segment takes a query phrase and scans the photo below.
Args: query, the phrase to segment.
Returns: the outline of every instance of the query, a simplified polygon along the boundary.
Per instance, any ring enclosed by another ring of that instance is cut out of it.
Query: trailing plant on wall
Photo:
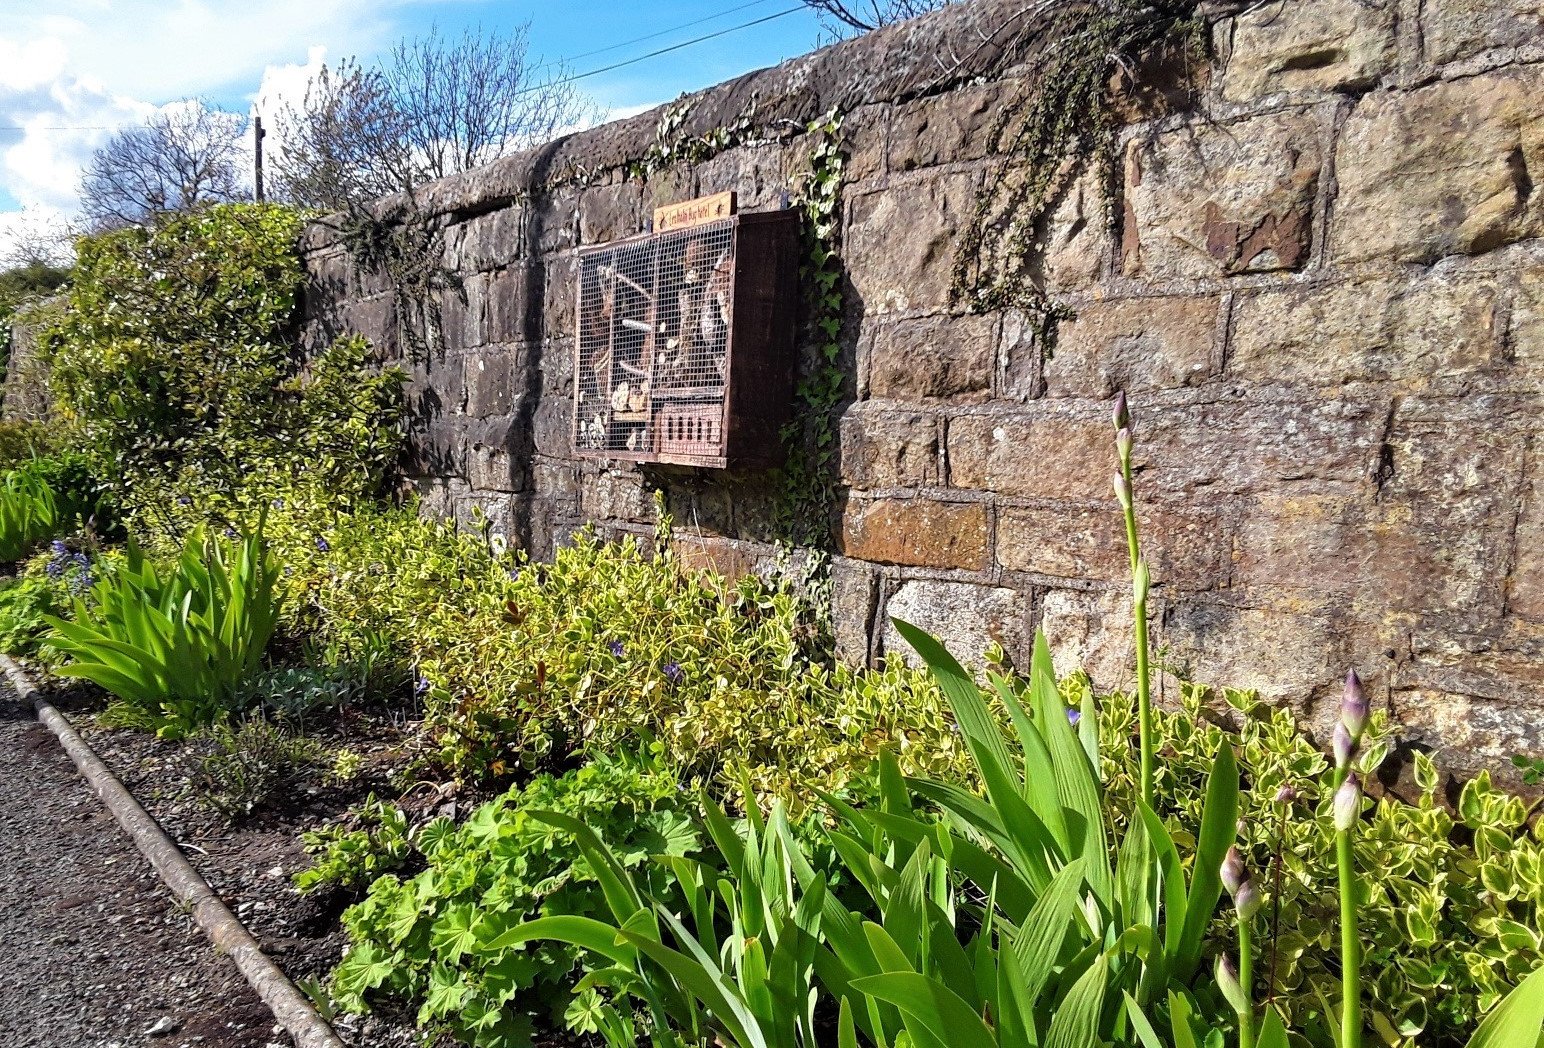
[[[1092,165],[1104,190],[1107,222],[1114,218],[1108,206],[1118,195],[1119,172],[1116,149],[1120,118],[1116,108],[1117,82],[1149,49],[1200,40],[1198,25],[1191,21],[1195,0],[1114,0],[1108,4],[1063,6],[1041,20],[1025,19],[1013,30],[1022,35],[1037,35],[1037,68],[1020,96],[1003,99],[989,135],[997,169],[986,178],[955,256],[951,294],[954,304],[977,312],[1018,309],[1038,328],[1048,352],[1054,345],[1056,322],[1071,316],[1070,309],[1046,297],[1035,245],[1065,191]]]
[[[840,198],[844,161],[839,136],[842,119],[834,110],[808,126],[813,145],[797,202],[804,219],[805,258],[800,271],[808,305],[807,323],[811,352],[803,366],[796,392],[798,408],[783,434],[787,453],[778,523],[783,537],[794,546],[826,549],[831,543],[831,514],[837,487],[835,464],[838,447],[835,413],[845,391],[845,375],[840,365],[844,312],[843,269],[839,252]]]

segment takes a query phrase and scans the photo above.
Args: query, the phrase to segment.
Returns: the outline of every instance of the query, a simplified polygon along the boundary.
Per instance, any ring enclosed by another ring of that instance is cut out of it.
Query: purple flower
[[[325,553],[330,552],[331,547],[327,539],[321,536],[318,536],[315,541],[316,548],[321,552]]]
[[[429,691],[431,685],[429,681],[426,677],[420,675],[415,678],[414,693],[415,696],[422,696]]]
[[[50,547],[52,552],[57,556],[62,557],[68,555],[69,549],[67,545],[64,541],[56,539],[51,542]]]
[[[1126,396],[1124,391],[1120,391],[1115,400],[1112,413],[1112,420],[1116,430],[1130,429],[1130,415]]]
[[[1366,727],[1369,714],[1369,706],[1360,680],[1353,669],[1347,675],[1341,711],[1341,720],[1349,732],[1353,741],[1358,741]]]
[[[607,645],[609,652],[615,657],[620,658],[624,655],[624,646],[620,641],[614,640]]]
[[[226,538],[233,541],[239,538],[239,532],[232,526],[227,525],[227,526],[224,530],[224,534]]]
[[[272,508],[276,510],[282,510],[285,506],[285,501],[281,498],[275,498],[271,504]]]
[[[1297,798],[1298,794],[1295,788],[1289,784],[1285,784],[1280,787],[1275,797],[1275,802],[1279,804],[1290,804]]]
[[[1076,727],[1081,721],[1081,711],[1077,709],[1068,709],[1066,713],[1069,724]]]
[[[663,672],[667,679],[672,683],[680,683],[684,677],[684,672],[679,664],[673,660],[665,664],[663,668]]]
[[[186,495],[183,495],[178,497],[177,501],[179,505],[186,507],[192,505],[192,498]]]

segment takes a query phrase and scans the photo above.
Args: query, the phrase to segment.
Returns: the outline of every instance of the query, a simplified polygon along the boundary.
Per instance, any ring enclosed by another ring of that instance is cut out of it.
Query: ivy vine
[[[814,140],[809,166],[794,202],[803,216],[804,257],[800,276],[808,303],[808,324],[812,345],[812,359],[801,375],[796,391],[799,411],[782,432],[787,454],[777,521],[781,538],[790,545],[825,550],[831,546],[831,512],[838,485],[835,464],[838,448],[836,412],[844,394],[845,378],[840,362],[844,316],[843,271],[839,250],[840,218],[840,190],[845,162],[839,137],[842,119],[835,109],[810,124],[807,129]]]

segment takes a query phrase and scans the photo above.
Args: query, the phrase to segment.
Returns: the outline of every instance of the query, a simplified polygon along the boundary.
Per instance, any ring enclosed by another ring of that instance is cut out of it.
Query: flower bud
[[[1246,879],[1234,895],[1234,904],[1240,919],[1246,921],[1250,920],[1260,909],[1263,899],[1251,880]]]
[[[1145,560],[1139,560],[1133,576],[1133,591],[1134,599],[1138,604],[1146,601],[1150,588],[1150,573]]]
[[[1131,504],[1131,495],[1130,488],[1123,474],[1116,474],[1113,479],[1113,486],[1119,503],[1123,508],[1129,508]]]
[[[1341,709],[1341,720],[1348,730],[1353,741],[1359,741],[1368,721],[1369,707],[1362,685],[1356,673],[1352,669],[1346,677],[1344,696]]]
[[[1362,795],[1359,779],[1355,773],[1350,773],[1334,797],[1334,823],[1338,831],[1347,831],[1355,825],[1360,815]]]
[[[1237,970],[1231,958],[1226,953],[1219,955],[1216,966],[1216,978],[1218,986],[1226,1000],[1240,1013],[1248,1008],[1248,1000],[1239,982]]]
[[[1124,427],[1117,430],[1116,443],[1118,454],[1123,461],[1129,460],[1132,451],[1133,441],[1130,429]]]
[[[1334,758],[1334,765],[1336,769],[1342,769],[1348,768],[1355,749],[1355,744],[1348,728],[1344,722],[1339,722],[1335,728],[1332,740],[1332,747]]]
[[[1242,858],[1241,854],[1236,846],[1230,846],[1220,867],[1220,880],[1230,896],[1236,895],[1242,886],[1248,879],[1248,872]]]
[[[1289,805],[1298,798],[1298,792],[1291,784],[1285,784],[1280,787],[1275,796],[1275,803],[1285,805]]]
[[[1113,418],[1114,426],[1117,430],[1130,429],[1130,418],[1126,396],[1123,390],[1116,395],[1113,411]]]

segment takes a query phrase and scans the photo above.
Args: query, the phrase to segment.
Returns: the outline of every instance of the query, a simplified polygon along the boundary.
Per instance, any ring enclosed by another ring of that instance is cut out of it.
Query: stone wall
[[[440,228],[451,282],[424,323],[407,321],[384,276],[362,272],[335,232],[318,226],[309,237],[314,335],[351,327],[412,366],[413,464],[427,508],[469,520],[475,511],[541,556],[586,522],[613,533],[649,531],[662,489],[690,559],[738,573],[773,563],[775,478],[578,461],[569,454],[574,248],[638,232],[656,204],[733,188],[747,210],[772,208],[808,166],[808,137],[787,131],[833,108],[843,113],[842,254],[850,293],[845,339],[850,398],[840,413],[841,505],[832,507],[834,619],[845,656],[867,662],[905,651],[886,618],[896,614],[944,634],[963,655],[996,641],[1022,659],[1036,626],[1047,630],[1062,670],[1082,664],[1104,688],[1128,684],[1131,663],[1126,549],[1109,481],[1115,464],[1108,398],[1126,389],[1136,421],[1141,526],[1155,573],[1154,631],[1167,665],[1192,678],[1255,689],[1323,721],[1352,665],[1415,741],[1444,749],[1452,766],[1473,768],[1544,747],[1544,455],[1538,422],[1544,395],[1544,34],[1535,0],[1285,0],[1212,13],[1216,59],[1209,69],[1149,72],[1128,111],[1117,200],[1106,202],[1091,175],[1067,192],[1040,243],[1047,290],[1074,309],[1049,357],[1022,316],[951,314],[947,298],[954,248],[983,180],[998,176],[989,128],[1035,68],[992,35],[1021,4],[971,0],[930,17],[719,86],[688,101],[682,131],[703,133],[741,120],[770,133],[699,162],[629,178],[626,165],[655,147],[660,112],[603,127],[429,188],[422,203]],[[966,56],[945,82],[937,55]]]

